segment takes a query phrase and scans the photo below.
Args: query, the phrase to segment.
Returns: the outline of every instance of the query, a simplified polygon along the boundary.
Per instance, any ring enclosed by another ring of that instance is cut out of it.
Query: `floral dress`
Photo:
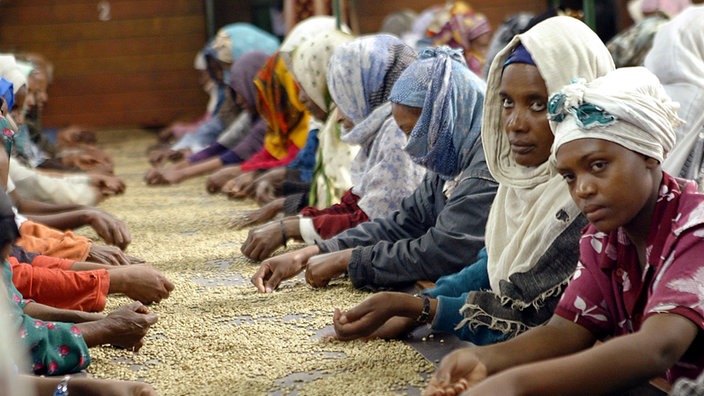
[[[20,337],[28,349],[30,356],[33,370],[35,374],[58,375],[77,372],[86,368],[90,362],[88,347],[79,328],[71,323],[53,322],[37,320],[25,314],[22,309],[32,300],[25,300],[12,283],[12,272],[8,261],[3,259],[3,281],[11,301],[11,309],[10,318],[19,332]]]

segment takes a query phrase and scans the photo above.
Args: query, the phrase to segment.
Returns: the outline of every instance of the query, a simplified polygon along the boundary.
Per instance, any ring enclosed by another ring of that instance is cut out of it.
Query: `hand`
[[[215,193],[220,191],[226,183],[235,178],[241,174],[241,169],[239,165],[230,166],[224,167],[213,174],[209,176],[206,182],[206,188],[209,193]]]
[[[168,297],[170,293],[176,286],[158,270],[148,265],[137,264],[135,265],[115,267],[108,270],[110,279],[110,293],[122,293],[133,299],[145,304],[157,303]]]
[[[441,363],[439,368],[431,378],[428,386],[423,393],[424,396],[441,396],[456,395],[477,384],[487,377],[487,370],[485,365],[481,361],[475,351],[475,347],[469,347],[453,351],[444,358]]]
[[[245,172],[227,182],[222,188],[222,192],[227,194],[231,199],[243,198],[247,196],[246,188],[253,182],[254,176],[254,172]]]
[[[82,332],[88,347],[106,344],[137,351],[143,346],[143,339],[147,332],[150,326],[157,322],[158,318],[156,314],[150,314],[147,308],[138,301],[122,306],[105,317],[99,320],[85,323],[80,323],[76,325]]]
[[[101,195],[106,196],[111,196],[120,194],[124,192],[125,188],[125,184],[119,177],[115,176],[98,174],[99,173],[91,173],[90,175],[94,186],[98,189]]]
[[[149,185],[153,185],[176,184],[183,180],[182,173],[179,169],[159,168],[152,168],[146,173],[144,178],[145,182]]]
[[[271,202],[256,210],[248,212],[247,214],[238,218],[234,219],[230,222],[230,227],[237,229],[240,229],[255,224],[261,223],[269,220],[276,216],[283,208],[283,199]],[[244,251],[248,241],[250,240],[250,235],[257,230],[250,230],[248,237],[242,249]],[[267,253],[265,257],[268,257],[272,250]],[[254,259],[262,259],[263,257]],[[255,257],[247,256],[253,258]]]
[[[319,248],[315,245],[313,245],[291,252],[265,260],[261,265],[257,272],[252,276],[251,281],[257,288],[259,292],[265,293],[270,293],[277,288],[282,280],[288,279],[296,275],[305,269],[309,258],[319,253]]]
[[[91,144],[93,145],[97,143],[97,138],[95,133],[79,126],[74,125],[61,129],[57,135],[57,147],[71,147],[80,144]]]
[[[109,214],[97,209],[94,209],[89,212],[88,222],[98,235],[107,243],[118,247],[124,251],[131,242],[131,236],[125,223],[115,218]]]
[[[123,265],[144,263],[144,260],[125,254],[120,248],[113,246],[104,246],[92,245],[86,260],[87,261],[111,265]]]
[[[341,340],[350,340],[360,338],[366,338],[372,335],[402,311],[402,307],[404,300],[417,298],[404,293],[388,292],[380,292],[372,295],[359,304],[348,311],[342,312],[336,308],[333,317],[333,321],[336,337]],[[409,323],[403,320],[404,325]],[[399,322],[394,322],[391,324],[399,324]]]
[[[265,205],[274,201],[277,197],[276,189],[272,183],[265,181],[251,183],[245,192],[248,196],[253,196],[259,205]]]
[[[283,244],[282,240],[283,236],[281,232],[281,225],[279,221],[275,221],[250,230],[248,234],[247,238],[241,248],[241,252],[246,256],[254,260],[262,260],[266,258]]]
[[[306,282],[315,288],[326,287],[330,280],[342,275],[347,271],[347,267],[351,259],[352,249],[347,249],[341,251],[319,255],[311,258],[308,262],[306,269]]]

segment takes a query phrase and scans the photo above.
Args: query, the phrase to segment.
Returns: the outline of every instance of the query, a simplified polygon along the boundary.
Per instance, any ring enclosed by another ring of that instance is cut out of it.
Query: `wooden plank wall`
[[[44,54],[55,66],[54,82],[49,89],[50,98],[45,113],[45,125],[62,126],[74,123],[95,127],[162,125],[177,117],[192,117],[200,115],[208,98],[198,84],[198,75],[193,66],[194,56],[206,41],[206,32],[203,2],[192,0],[109,0],[101,3],[109,5],[109,20],[100,20],[102,9],[98,0],[3,0],[0,4],[0,48],[4,51],[34,51]]]

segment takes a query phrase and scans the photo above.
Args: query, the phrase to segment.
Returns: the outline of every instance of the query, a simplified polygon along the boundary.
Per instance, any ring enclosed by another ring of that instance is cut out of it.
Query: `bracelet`
[[[282,238],[282,244],[284,248],[287,248],[287,242],[288,238],[286,232],[284,221],[285,220],[280,220],[280,227]]]
[[[419,297],[423,297],[423,307],[421,312],[417,318],[416,317],[416,322],[423,324],[427,324],[429,322],[430,314],[430,300],[428,296],[417,296]]]
[[[68,383],[71,377],[68,375],[66,375],[57,386],[54,391],[53,396],[69,396]]]

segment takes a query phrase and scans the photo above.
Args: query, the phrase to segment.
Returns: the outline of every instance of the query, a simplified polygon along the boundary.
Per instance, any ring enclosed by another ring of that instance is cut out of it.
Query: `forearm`
[[[284,225],[286,235],[288,238],[292,238],[298,241],[302,241],[300,226],[299,218],[296,216],[291,216],[285,218],[281,220]]]
[[[91,313],[72,310],[60,309],[30,301],[24,308],[24,313],[30,317],[46,321],[74,323],[82,323],[100,320],[106,316],[96,313]]]
[[[183,175],[185,177],[192,177],[212,172],[222,168],[223,164],[219,157],[215,157],[207,160],[189,165],[179,170]]]
[[[13,199],[17,206],[18,211],[26,216],[30,215],[51,214],[63,212],[67,212],[84,209],[85,205],[71,204],[55,204],[29,199],[20,199],[18,195],[13,191]]]
[[[90,210],[86,209],[76,209],[74,210],[68,210],[60,213],[44,214],[30,214],[22,213],[25,215],[31,220],[51,227],[63,230],[74,229],[86,225],[90,223]]]
[[[71,265],[70,270],[75,271],[89,271],[102,269],[109,270],[116,268],[115,266],[111,265],[97,263],[89,262],[76,261]]]

